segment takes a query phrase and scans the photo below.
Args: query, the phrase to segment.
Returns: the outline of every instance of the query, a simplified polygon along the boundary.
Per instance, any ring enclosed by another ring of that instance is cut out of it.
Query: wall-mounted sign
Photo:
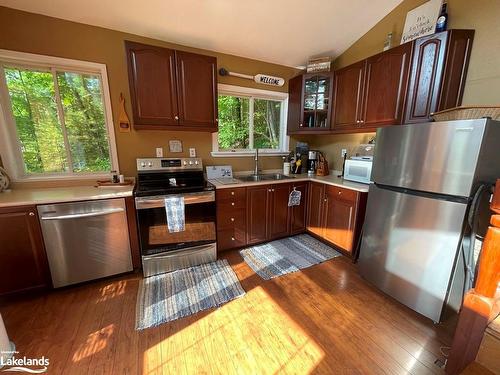
[[[437,19],[439,15],[442,3],[442,0],[429,0],[429,1],[416,8],[415,8],[407,13],[405,24],[401,40],[401,44],[405,43],[420,37],[432,34],[434,33]]]
[[[253,80],[257,83],[266,85],[282,87],[286,81],[282,78],[264,74],[258,74],[254,76],[245,74],[227,71],[226,69],[222,68],[218,70],[221,76],[232,76],[246,79]]]

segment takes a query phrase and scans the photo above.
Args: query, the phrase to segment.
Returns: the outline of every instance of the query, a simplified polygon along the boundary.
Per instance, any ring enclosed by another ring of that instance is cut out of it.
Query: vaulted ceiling
[[[81,1],[65,0],[0,0],[0,5],[78,22],[122,31],[189,46],[207,49],[289,66],[303,65],[311,56],[338,56],[401,2],[401,0],[210,0],[85,0]]]

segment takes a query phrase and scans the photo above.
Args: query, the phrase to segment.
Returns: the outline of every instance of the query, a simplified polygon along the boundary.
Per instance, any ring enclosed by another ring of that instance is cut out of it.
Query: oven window
[[[215,202],[209,202],[205,203],[189,204],[185,205],[185,230],[181,232],[170,233],[168,230],[165,208],[161,207],[137,210],[139,231],[142,254],[147,255],[210,243],[215,242],[216,238],[215,215]]]

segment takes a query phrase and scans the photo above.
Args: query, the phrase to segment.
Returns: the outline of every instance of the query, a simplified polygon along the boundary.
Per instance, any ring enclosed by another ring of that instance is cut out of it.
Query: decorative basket
[[[438,112],[432,114],[434,121],[446,121],[457,120],[478,119],[486,117],[489,117],[494,120],[500,120],[500,106],[462,106],[448,109]]]

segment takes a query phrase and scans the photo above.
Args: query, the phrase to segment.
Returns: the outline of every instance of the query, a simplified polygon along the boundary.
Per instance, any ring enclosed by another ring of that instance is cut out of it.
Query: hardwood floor
[[[15,343],[20,356],[35,357],[44,356],[50,359],[49,374],[273,374],[277,373],[374,374],[439,374],[444,373],[433,363],[440,356],[440,347],[451,343],[451,337],[443,327],[438,326],[382,294],[363,280],[348,259],[341,257],[307,269],[268,281],[263,280],[247,266],[237,252],[225,253],[247,294],[217,309],[208,310],[183,319],[139,332],[134,330],[137,287],[140,275],[131,275],[51,292],[46,296],[32,297],[1,305],[0,309],[10,337]]]

